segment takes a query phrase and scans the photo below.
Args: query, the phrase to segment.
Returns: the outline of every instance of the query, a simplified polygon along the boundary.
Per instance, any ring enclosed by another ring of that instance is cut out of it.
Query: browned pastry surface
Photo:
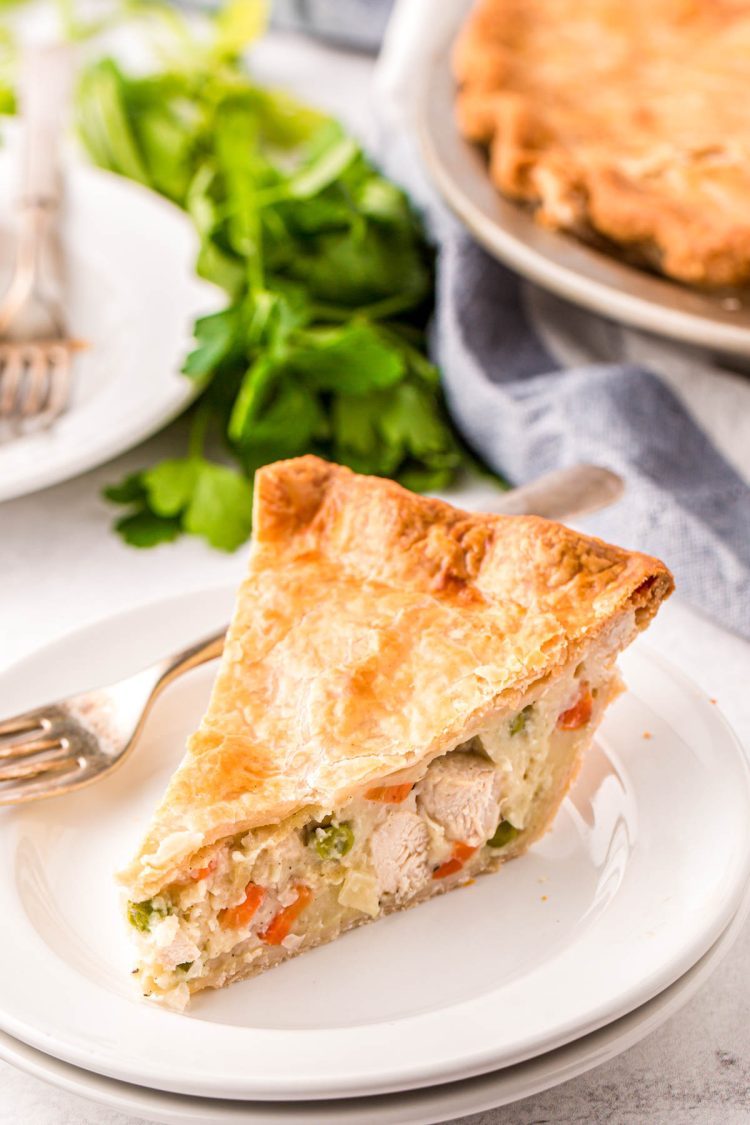
[[[750,0],[479,0],[457,42],[453,61],[459,85],[456,113],[464,136],[489,147],[491,179],[504,194],[534,204],[539,222],[554,228],[606,237],[677,280],[707,286],[744,285],[750,276]]]
[[[632,609],[643,628],[673,587],[670,572],[656,559],[609,545],[540,518],[469,514],[440,501],[420,497],[387,480],[365,477],[311,456],[267,466],[256,475],[254,537],[248,574],[242,586],[207,713],[171,783],[140,852],[123,877],[135,899],[144,898],[168,882],[197,848],[232,833],[278,822],[308,805],[336,809],[391,773],[428,761],[470,737],[497,705],[514,706],[526,689],[570,663],[623,610]]]

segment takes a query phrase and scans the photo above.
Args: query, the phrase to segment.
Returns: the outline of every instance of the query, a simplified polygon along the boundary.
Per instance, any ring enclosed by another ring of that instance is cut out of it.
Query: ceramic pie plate
[[[483,151],[461,137],[454,116],[455,88],[451,65],[451,46],[473,3],[462,0],[451,6],[451,17],[432,51],[427,53],[418,108],[418,124],[421,147],[427,170],[445,201],[489,253],[529,280],[567,300],[635,328],[730,355],[750,357],[750,290],[714,293],[692,289],[633,266],[565,234],[546,230],[535,222],[529,210],[501,196],[490,180]]]
[[[622,662],[631,689],[612,708],[552,831],[524,857],[474,885],[364,928],[251,981],[197,997],[186,1016],[141,1000],[130,974],[131,952],[111,873],[129,857],[206,701],[214,669],[199,669],[175,683],[154,709],[136,753],[108,780],[59,800],[3,811],[0,820],[0,916],[5,919],[0,976],[0,1031],[79,1068],[136,1085],[211,1098],[292,1102],[378,1095],[460,1080],[515,1065],[588,1035],[637,1009],[681,978],[715,943],[739,909],[750,866],[750,800],[747,768],[741,747],[706,695],[638,643]],[[221,588],[156,603],[83,629],[0,675],[0,701],[7,712],[116,677],[213,629],[229,615],[233,593]]]

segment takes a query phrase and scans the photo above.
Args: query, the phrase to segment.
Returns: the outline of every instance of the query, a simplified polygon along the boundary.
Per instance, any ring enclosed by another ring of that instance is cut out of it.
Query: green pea
[[[531,704],[523,708],[514,718],[510,720],[509,727],[510,736],[514,736],[524,731],[527,725],[529,719],[533,711],[533,705]]]
[[[311,836],[318,854],[323,860],[334,859],[340,859],[350,851],[354,842],[354,835],[349,821],[319,827]]]
[[[154,911],[153,901],[149,899],[138,903],[129,901],[127,912],[129,923],[141,932],[147,932],[150,928],[150,922],[151,916]]]
[[[301,832],[303,843],[307,846],[312,846],[315,842],[317,829],[326,828],[332,824],[332,816],[327,816],[319,821],[310,821],[304,825]]]
[[[498,825],[494,834],[487,842],[490,847],[496,848],[500,848],[505,846],[516,838],[521,831],[510,823],[512,822],[505,820],[501,820]]]
[[[172,912],[170,905],[157,905],[152,898],[138,903],[129,901],[127,911],[128,920],[140,933],[150,930],[152,914],[162,919]]]

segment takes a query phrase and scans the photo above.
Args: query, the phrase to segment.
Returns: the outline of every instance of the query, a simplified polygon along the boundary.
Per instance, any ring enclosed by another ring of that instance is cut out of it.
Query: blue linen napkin
[[[494,467],[518,484],[552,469],[584,460],[607,466],[624,476],[628,487],[621,502],[586,519],[586,528],[603,538],[659,556],[673,569],[682,596],[726,626],[750,638],[750,488],[710,440],[703,428],[662,379],[643,367],[625,363],[600,363],[563,369],[540,338],[517,277],[486,254],[455,223],[442,230],[435,342],[451,414],[469,444]],[[564,317],[566,302],[555,301]]]
[[[434,354],[443,371],[448,407],[467,444],[516,485],[550,470],[583,461],[605,465],[625,477],[627,489],[621,502],[585,519],[585,529],[621,545],[659,556],[674,570],[679,594],[724,626],[750,638],[750,379],[713,369],[709,356],[626,330],[536,289],[491,258],[445,209],[427,179],[418,153],[413,116],[419,78],[441,19],[450,19],[449,5],[435,9],[429,0],[397,0],[376,74],[375,89],[378,118],[375,146],[386,171],[402,183],[422,208],[439,246]],[[657,358],[653,369],[629,356]]]

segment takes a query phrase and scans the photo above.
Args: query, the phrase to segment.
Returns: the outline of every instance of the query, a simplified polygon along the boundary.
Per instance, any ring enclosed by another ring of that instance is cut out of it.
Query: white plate
[[[750,289],[713,293],[689,288],[636,267],[589,246],[569,235],[545,229],[535,222],[529,210],[502,197],[489,179],[486,159],[479,148],[464,140],[457,127],[454,112],[455,90],[450,58],[452,43],[474,0],[455,0],[446,16],[447,34],[427,55],[418,110],[420,140],[427,168],[444,199],[488,252],[528,279],[562,297],[612,319],[662,336],[745,357],[750,356]]]
[[[136,1084],[211,1097],[283,1100],[360,1096],[452,1081],[515,1064],[580,1037],[631,1011],[677,980],[709,949],[737,910],[750,865],[750,799],[744,754],[713,704],[690,683],[639,646],[625,660],[631,691],[614,705],[552,832],[526,856],[469,888],[367,927],[257,979],[197,998],[188,1017],[142,1002],[129,978],[130,952],[110,875],[130,854],[206,700],[212,670],[200,669],[176,684],[155,709],[137,754],[113,777],[59,801],[8,811],[0,821],[0,917],[14,921],[4,929],[0,977],[0,1029],[67,1062]],[[208,629],[226,617],[232,599],[229,590],[180,597],[101,623],[50,647],[0,677],[0,709],[6,711],[109,677]]]
[[[70,478],[112,458],[150,436],[183,410],[195,395],[196,386],[179,371],[191,344],[192,324],[196,317],[220,307],[220,291],[194,275],[197,239],[189,220],[178,208],[135,182],[72,161],[67,168],[63,237],[68,273],[67,303],[69,332],[89,342],[90,349],[75,356],[75,381],[69,409],[50,430],[0,442],[0,501],[23,495]],[[17,132],[6,125],[2,132],[9,145],[0,152],[0,294],[9,280],[15,238],[15,214]]]
[[[731,948],[747,920],[747,899],[720,938],[695,966],[651,1001],[616,1021],[572,1043],[525,1062],[464,1081],[371,1098],[319,1102],[248,1102],[198,1098],[135,1086],[76,1068],[0,1032],[0,1057],[20,1069],[55,1086],[108,1107],[170,1125],[319,1125],[323,1122],[339,1125],[422,1125],[451,1120],[530,1097],[603,1064],[651,1034],[695,995]]]

